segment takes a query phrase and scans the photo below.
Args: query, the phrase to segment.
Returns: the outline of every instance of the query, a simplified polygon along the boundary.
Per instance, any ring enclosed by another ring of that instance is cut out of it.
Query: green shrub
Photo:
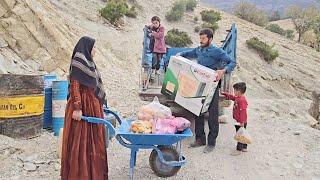
[[[205,10],[200,13],[203,21],[213,24],[221,20],[221,15],[220,13],[213,10]]]
[[[198,22],[198,20],[199,20],[197,16],[194,17],[194,22]]]
[[[234,14],[238,17],[245,20],[253,23],[259,26],[265,27],[264,26],[269,22],[268,17],[266,12],[262,10],[257,8],[256,5],[253,4],[244,0],[241,0],[240,3],[235,6],[234,10]]]
[[[196,1],[198,0],[185,0],[186,10],[189,11],[194,11],[194,10],[196,7],[198,2]]]
[[[181,11],[172,11],[168,12],[165,16],[165,18],[169,21],[180,21],[182,18],[184,13]]]
[[[212,29],[212,30],[215,34],[216,31],[219,27],[217,23],[212,23],[214,24],[208,23],[204,23],[203,25],[202,23],[202,28],[207,28]]]
[[[278,51],[273,49],[274,45],[273,46],[269,46],[269,45],[261,41],[256,37],[254,37],[246,41],[247,46],[250,48],[254,49],[258,52],[261,57],[269,63],[271,62],[279,56],[279,52]]]
[[[199,31],[200,33],[201,27],[200,26],[196,26],[194,29],[194,32],[198,33]]]
[[[280,25],[275,24],[271,24],[267,26],[266,29],[272,32],[285,36],[286,35],[286,31],[279,26]]]
[[[220,19],[221,21],[221,15],[220,13],[213,10],[204,10],[200,13],[201,15],[202,21],[206,22],[203,25],[202,23],[202,28],[209,28],[213,30],[214,33],[219,27],[217,23]]]
[[[271,24],[267,26],[266,29],[270,31],[281,35],[287,37],[287,38],[292,40],[294,37],[294,31],[292,30],[286,30],[282,29],[279,25],[275,24]]]
[[[180,2],[179,0],[178,2],[174,3],[173,7],[171,9],[166,15],[167,16],[165,16],[168,21],[177,21],[181,20],[183,15],[186,10],[186,8],[185,4]]]
[[[192,44],[192,41],[189,35],[185,32],[181,31],[177,29],[172,29],[170,30],[169,30],[165,38],[166,44],[167,44],[172,47],[186,47]]]
[[[177,21],[181,20],[183,16],[186,11],[193,11],[197,5],[197,1],[195,0],[179,0],[174,3],[172,8],[171,8],[169,12],[166,13],[166,16],[165,16],[168,21]]]
[[[126,14],[128,10],[128,6],[124,0],[113,0],[109,2],[108,2],[106,6],[99,11],[100,15],[106,19],[110,21],[111,24],[116,25],[119,20]]]
[[[292,30],[286,30],[286,37],[292,40],[294,37],[294,31]]]
[[[133,6],[128,10],[127,11],[125,15],[128,17],[135,18],[137,18],[138,12],[137,14],[136,7],[137,6]]]
[[[136,10],[142,8],[136,3],[134,3],[129,9],[129,5],[128,5],[126,0],[109,0],[104,8],[100,9],[99,11],[100,15],[106,19],[112,24],[116,26],[118,26],[118,24],[120,20],[123,16],[131,17],[132,18],[136,18],[138,14]]]

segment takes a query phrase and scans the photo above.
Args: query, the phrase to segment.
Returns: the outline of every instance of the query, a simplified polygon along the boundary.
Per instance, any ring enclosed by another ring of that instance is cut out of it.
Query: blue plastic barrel
[[[185,51],[189,51],[193,49],[194,48],[169,48],[167,52],[163,57],[161,60],[160,66],[162,70],[165,67],[167,67],[169,63],[170,57],[177,54],[178,53]]]
[[[58,78],[57,77],[56,75],[51,75],[49,74],[44,76],[45,100],[44,113],[43,124],[43,128],[48,128],[52,127],[52,81],[54,81]]]
[[[60,130],[62,127],[63,129],[64,122],[65,110],[67,102],[68,86],[68,81],[53,81],[52,88],[52,93],[53,91],[52,98],[52,129],[54,133],[55,136],[59,136]]]

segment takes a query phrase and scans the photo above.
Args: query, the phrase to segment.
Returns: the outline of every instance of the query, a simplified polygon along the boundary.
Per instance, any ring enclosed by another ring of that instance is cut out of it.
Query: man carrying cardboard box
[[[181,56],[189,59],[196,58],[199,64],[214,70],[216,70],[216,81],[220,81],[220,80],[225,73],[229,73],[235,68],[236,62],[231,58],[227,54],[224,50],[212,44],[213,36],[213,31],[210,29],[204,29],[199,32],[200,42],[200,46],[189,51],[182,52],[177,54],[177,56]],[[208,111],[209,113],[208,124],[209,126],[208,143],[206,143],[206,135],[204,131],[204,115],[196,116],[195,121],[195,130],[196,138],[195,142],[194,142],[189,145],[193,148],[207,145],[202,152],[208,153],[214,150],[216,143],[216,139],[218,135],[219,129],[219,124],[218,120],[219,112],[218,106],[219,100],[219,84],[216,89]]]

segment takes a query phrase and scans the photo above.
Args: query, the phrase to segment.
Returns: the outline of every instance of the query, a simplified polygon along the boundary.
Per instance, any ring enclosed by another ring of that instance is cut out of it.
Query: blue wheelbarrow
[[[176,175],[180,169],[183,164],[187,163],[185,157],[181,155],[181,140],[192,136],[193,134],[189,128],[177,134],[139,134],[131,132],[131,122],[134,120],[128,120],[122,119],[114,112],[106,108],[105,107],[104,112],[109,115],[111,114],[116,118],[120,125],[120,127],[116,130],[113,126],[108,120],[104,119],[97,118],[91,117],[82,117],[82,119],[90,123],[98,123],[103,124],[107,127],[109,136],[114,136],[119,142],[123,146],[131,149],[129,179],[133,180],[134,172],[134,167],[136,164],[136,155],[139,149],[153,149],[149,157],[149,164],[151,168],[156,175],[160,177],[170,177]]]

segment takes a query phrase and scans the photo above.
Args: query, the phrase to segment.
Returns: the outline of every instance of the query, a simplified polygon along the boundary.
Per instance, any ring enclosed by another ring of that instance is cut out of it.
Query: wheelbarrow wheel
[[[157,152],[156,150],[153,150],[150,155],[149,159],[149,163],[151,168],[158,177],[169,177],[173,176],[180,170],[181,166],[170,166],[165,164],[161,162]],[[159,146],[161,147],[158,147],[163,154],[164,160],[169,161],[179,161],[179,156],[178,152],[174,149],[169,147],[163,146]]]

